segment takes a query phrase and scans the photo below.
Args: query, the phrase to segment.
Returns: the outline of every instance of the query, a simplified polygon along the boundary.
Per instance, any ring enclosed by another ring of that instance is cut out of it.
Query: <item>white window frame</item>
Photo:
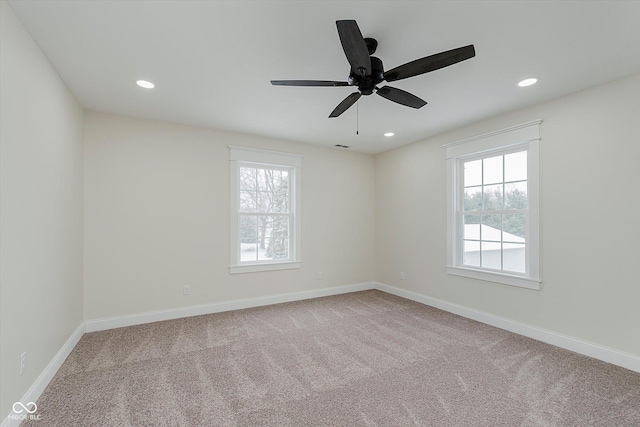
[[[539,164],[540,158],[540,125],[543,120],[538,120],[451,143],[445,145],[447,170],[447,264],[446,269],[448,274],[531,289],[540,290],[541,279],[540,252],[540,172]],[[526,214],[525,249],[526,272],[522,274],[500,271],[462,265],[462,240],[463,236],[461,187],[463,183],[463,162],[471,159],[484,158],[516,151],[527,151],[527,189],[528,209]]]
[[[230,264],[229,269],[231,274],[301,268],[300,248],[301,247],[300,200],[302,155],[253,148],[234,146],[229,146],[230,150]],[[290,244],[289,258],[285,260],[266,260],[242,262],[240,254],[240,238],[239,219],[240,193],[239,174],[241,165],[289,170],[291,175],[290,206],[291,225],[289,238]]]

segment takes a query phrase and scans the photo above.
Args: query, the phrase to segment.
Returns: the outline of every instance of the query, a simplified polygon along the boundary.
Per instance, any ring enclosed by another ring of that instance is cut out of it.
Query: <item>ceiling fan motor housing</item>
[[[379,58],[371,56],[370,58],[371,62],[371,69],[372,71],[370,75],[358,75],[352,71],[348,78],[349,85],[357,85],[360,91],[363,95],[369,95],[373,93],[376,86],[384,80],[384,70],[382,61]]]

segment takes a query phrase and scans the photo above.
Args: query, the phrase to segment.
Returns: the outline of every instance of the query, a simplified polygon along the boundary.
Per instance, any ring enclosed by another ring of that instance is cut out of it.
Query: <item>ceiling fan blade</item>
[[[407,78],[437,70],[471,58],[475,56],[475,49],[473,45],[468,45],[415,60],[392,69],[384,73],[385,80],[389,82],[395,81]]]
[[[355,20],[338,20],[336,23],[339,36],[343,49],[353,72],[357,75],[362,75],[363,70],[366,75],[371,75],[371,63],[368,49],[365,41]]]
[[[360,92],[354,92],[345,98],[332,112],[329,116],[329,118],[334,118],[339,116],[343,113],[354,104],[358,101],[358,99],[362,96]]]
[[[324,87],[349,86],[349,82],[328,81],[306,80],[271,80],[271,85],[294,86],[317,86]]]
[[[391,101],[395,102],[399,104],[418,109],[422,107],[427,104],[427,102],[410,93],[403,90],[388,86],[384,86],[384,87],[377,89],[376,93],[381,96]]]

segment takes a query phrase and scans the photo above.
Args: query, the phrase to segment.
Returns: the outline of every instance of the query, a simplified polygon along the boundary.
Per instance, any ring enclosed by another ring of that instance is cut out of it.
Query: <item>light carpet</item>
[[[37,402],[40,420],[22,424],[39,426],[431,426],[640,426],[640,374],[386,293],[375,290],[154,323],[85,334]]]

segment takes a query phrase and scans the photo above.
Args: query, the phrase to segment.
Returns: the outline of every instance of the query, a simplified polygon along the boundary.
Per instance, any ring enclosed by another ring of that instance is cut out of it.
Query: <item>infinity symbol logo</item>
[[[25,405],[20,402],[15,402],[13,405],[13,411],[16,413],[21,413],[24,411],[28,412],[30,414],[34,414],[37,410],[37,406],[35,402],[29,402]],[[32,405],[32,409],[28,409],[30,405]]]

